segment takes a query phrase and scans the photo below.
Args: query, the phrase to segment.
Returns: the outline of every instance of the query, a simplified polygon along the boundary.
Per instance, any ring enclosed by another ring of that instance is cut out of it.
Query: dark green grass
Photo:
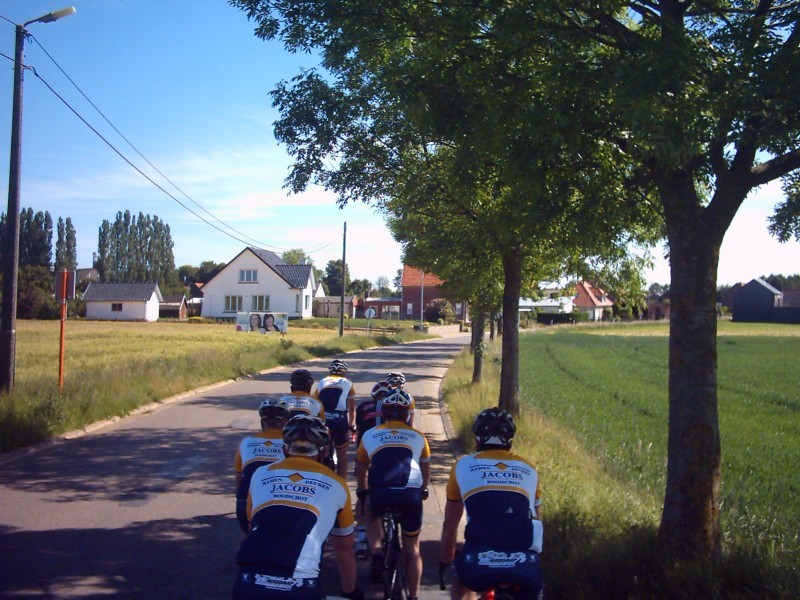
[[[589,582],[600,582],[614,592],[596,597],[779,598],[797,597],[800,556],[800,477],[796,471],[800,456],[800,367],[800,340],[795,331],[785,330],[789,335],[738,335],[744,330],[723,330],[718,342],[719,412],[723,459],[722,516],[726,559],[718,572],[659,572],[661,561],[654,543],[657,520],[651,528],[633,528],[622,536],[604,536],[602,530],[586,527],[583,516],[563,511],[551,516],[548,549],[565,552],[564,560],[587,575],[581,582],[559,569],[553,556],[547,556],[560,597],[591,597]],[[668,409],[668,337],[645,330],[608,328],[602,331],[567,328],[521,337],[520,383],[523,406],[541,413],[543,417],[576,434],[582,445],[620,483],[661,500],[665,486]],[[595,551],[574,553],[574,548],[558,548],[559,544],[580,544]]]

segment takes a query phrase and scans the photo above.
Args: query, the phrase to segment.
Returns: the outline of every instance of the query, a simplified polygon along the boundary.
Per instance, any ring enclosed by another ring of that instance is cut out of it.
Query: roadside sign
[[[76,271],[65,271],[63,270],[56,273],[55,280],[55,297],[58,302],[75,299],[75,285]]]
[[[376,316],[376,312],[375,308],[370,307],[365,310],[365,316],[367,319],[371,319],[375,317]]]

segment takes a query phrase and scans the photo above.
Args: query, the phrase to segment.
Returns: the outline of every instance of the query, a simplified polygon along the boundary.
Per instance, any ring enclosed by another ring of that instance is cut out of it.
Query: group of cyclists
[[[336,359],[329,364],[328,374],[316,383],[310,371],[299,369],[290,374],[290,394],[265,400],[258,406],[262,430],[242,439],[235,456],[237,519],[245,535],[235,557],[239,568],[233,591],[234,600],[264,598],[323,599],[319,576],[323,545],[329,539],[336,556],[343,598],[363,599],[364,593],[356,584],[356,560],[354,538],[356,519],[364,525],[371,557],[370,580],[380,582],[383,576],[381,516],[389,509],[399,512],[409,599],[417,599],[423,570],[419,542],[424,504],[430,479],[430,447],[423,433],[414,428],[415,400],[405,389],[405,375],[395,371],[373,386],[369,397],[358,403],[346,362]],[[473,428],[478,452],[459,459],[452,468],[446,490],[447,500],[440,547],[440,573],[452,572],[451,598],[465,600],[500,580],[516,585],[522,598],[537,598],[541,592],[541,575],[538,556],[542,545],[538,476],[535,467],[510,451],[516,429],[512,417],[500,409],[486,409],[477,416]],[[355,512],[347,482],[349,470],[347,448],[354,441],[357,445],[355,475],[357,484]],[[463,550],[455,555],[459,523],[466,510],[467,520]]]

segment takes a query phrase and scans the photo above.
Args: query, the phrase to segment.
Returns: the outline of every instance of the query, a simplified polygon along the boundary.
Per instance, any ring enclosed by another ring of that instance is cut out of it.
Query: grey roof
[[[88,302],[107,302],[112,301],[116,302],[127,301],[149,301],[155,292],[159,302],[164,301],[157,283],[102,283],[92,282],[87,288],[83,296],[83,301]]]
[[[782,295],[782,292],[761,278],[754,278],[750,283],[754,282],[762,286],[772,293],[776,295]]]
[[[251,252],[268,266],[292,288],[304,289],[308,284],[312,273],[312,265],[291,265],[283,264],[282,258],[275,253],[268,250],[254,247],[247,247],[235,257],[227,264],[230,264],[243,253],[249,250]]]
[[[305,288],[308,283],[312,268],[311,265],[277,265],[272,268],[288,282],[292,288]]]

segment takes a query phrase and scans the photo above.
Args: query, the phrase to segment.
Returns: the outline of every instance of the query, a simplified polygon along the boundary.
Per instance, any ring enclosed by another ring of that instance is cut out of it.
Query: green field
[[[66,322],[64,395],[58,392],[60,322],[20,320],[18,324],[15,387],[13,393],[0,395],[0,451],[4,452],[43,440],[105,418],[124,415],[139,406],[205,385],[258,372],[267,368],[366,347],[425,337],[406,328],[396,335],[348,334],[339,339],[338,328],[325,328],[330,323],[322,320],[311,322],[309,329],[291,325],[287,335],[260,335],[237,332],[233,325],[183,322],[108,322],[79,320]]]
[[[800,598],[800,480],[794,468],[800,460],[800,327],[723,323],[719,324],[719,409],[723,459],[722,517],[725,561],[714,574],[661,572],[655,540],[665,485],[668,406],[668,330],[666,324],[559,327],[520,336],[521,425],[515,448],[538,465],[542,477],[546,548],[543,557],[549,583],[548,598],[668,598]],[[486,383],[476,388],[468,385],[471,363],[467,357],[450,374],[445,397],[462,433],[479,406],[497,404],[498,350],[489,349]]]

